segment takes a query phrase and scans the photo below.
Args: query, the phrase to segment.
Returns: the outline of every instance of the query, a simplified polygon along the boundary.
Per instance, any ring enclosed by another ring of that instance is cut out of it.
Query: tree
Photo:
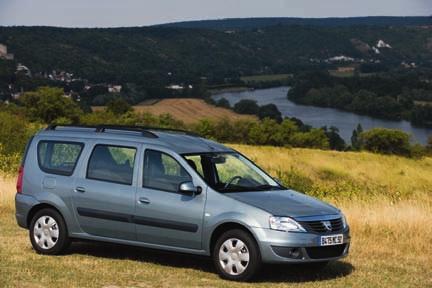
[[[360,138],[363,143],[363,147],[367,150],[372,152],[386,154],[392,154],[406,156],[410,156],[411,152],[410,141],[409,142],[410,137],[407,133],[397,130],[381,128],[374,128],[374,129],[364,132],[360,134]]]
[[[324,130],[326,135],[329,141],[329,143],[330,149],[335,150],[341,151],[345,150],[346,146],[346,144],[339,134],[339,129],[333,126],[332,126],[329,128],[328,129],[325,125]]]
[[[108,102],[106,107],[106,111],[109,112],[113,113],[115,115],[121,115],[133,110],[130,104],[124,99],[119,97]]]
[[[361,150],[362,144],[360,136],[363,131],[363,129],[360,123],[359,122],[356,129],[354,129],[351,138],[351,145],[353,150],[357,151]]]
[[[278,123],[281,123],[282,121],[282,115],[275,104],[267,104],[269,105],[264,105],[260,107],[259,106],[258,115],[259,119],[269,118],[274,120]]]
[[[429,136],[427,145],[426,146],[426,150],[428,154],[432,155],[432,136]]]
[[[240,101],[234,105],[234,110],[236,113],[243,114],[250,114],[254,115],[258,114],[259,108],[259,107],[256,101],[252,100],[245,99]]]
[[[78,123],[82,111],[77,103],[64,95],[63,89],[59,88],[41,87],[36,90],[37,91],[23,93],[19,100],[21,104],[25,107],[27,118],[34,120],[40,120],[47,124],[51,123],[58,118],[65,118],[70,119],[71,123]]]
[[[225,98],[223,97],[216,102],[216,106],[229,109],[231,108],[229,101]]]

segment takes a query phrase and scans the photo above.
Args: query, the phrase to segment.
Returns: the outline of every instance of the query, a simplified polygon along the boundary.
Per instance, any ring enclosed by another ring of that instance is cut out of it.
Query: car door
[[[135,209],[135,200],[137,173],[137,165],[136,160],[140,146],[136,143],[119,141],[98,141],[93,143],[91,151],[87,156],[85,163],[81,169],[81,176],[76,180],[73,195],[73,201],[76,216],[80,226],[88,234],[118,239],[135,240],[136,238],[135,227],[131,220]]]
[[[140,184],[137,189],[137,193],[135,219],[137,235],[137,240],[142,242],[175,247],[194,249],[201,249],[201,243],[203,216],[206,197],[206,192],[205,183],[196,174],[193,170],[182,157],[169,151],[150,147],[147,147],[142,158]],[[193,182],[195,186],[200,187],[202,191],[199,195],[195,194],[183,194],[178,191],[178,184],[189,181]]]

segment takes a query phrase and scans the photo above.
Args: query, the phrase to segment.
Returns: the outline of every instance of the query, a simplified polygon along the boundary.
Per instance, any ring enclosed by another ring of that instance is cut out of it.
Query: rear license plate
[[[343,234],[339,234],[335,235],[321,236],[320,241],[320,246],[325,246],[338,245],[343,244]]]

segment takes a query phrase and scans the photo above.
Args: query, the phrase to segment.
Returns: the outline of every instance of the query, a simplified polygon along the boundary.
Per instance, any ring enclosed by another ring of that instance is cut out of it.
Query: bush
[[[246,114],[257,115],[259,110],[259,107],[256,101],[252,100],[244,99],[235,104],[233,109],[234,109],[235,112],[241,114]]]
[[[375,128],[365,132],[360,133],[360,138],[363,144],[363,148],[369,151],[377,153],[388,154],[392,154],[406,156],[411,156],[410,137],[408,134],[398,130],[387,129],[383,128]]]
[[[228,100],[227,99],[222,97],[223,98],[219,99],[216,103],[216,106],[219,107],[230,109],[231,107],[231,106]]]
[[[267,104],[269,105],[264,105],[260,107],[259,106],[258,115],[259,119],[269,118],[274,120],[279,123],[283,122],[282,121],[282,115],[275,104]]]
[[[64,96],[63,89],[59,88],[42,87],[33,92],[27,92],[22,95],[19,100],[25,108],[27,117],[32,120],[41,121],[49,124],[58,118],[67,118],[73,123],[79,123],[79,117],[82,113],[82,111],[77,103],[70,98]]]
[[[2,145],[1,153],[6,154],[21,153],[24,149],[27,142],[30,136],[34,134],[37,130],[41,128],[41,125],[37,123],[31,124],[23,117],[12,114],[8,112],[2,111],[0,114],[0,145]]]
[[[428,144],[426,146],[426,152],[430,155],[432,155],[432,137],[431,135],[428,139]]]
[[[132,107],[131,106],[125,99],[121,98],[118,98],[111,100],[107,103],[106,110],[107,112],[111,112],[115,115],[121,115],[126,113],[132,111]]]

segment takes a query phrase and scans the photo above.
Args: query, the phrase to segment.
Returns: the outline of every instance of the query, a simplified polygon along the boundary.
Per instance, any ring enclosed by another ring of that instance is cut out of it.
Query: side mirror
[[[194,182],[184,182],[179,185],[179,192],[183,193],[184,194],[190,194],[197,195],[201,194],[202,190],[203,189],[199,186],[196,186],[192,183]]]

